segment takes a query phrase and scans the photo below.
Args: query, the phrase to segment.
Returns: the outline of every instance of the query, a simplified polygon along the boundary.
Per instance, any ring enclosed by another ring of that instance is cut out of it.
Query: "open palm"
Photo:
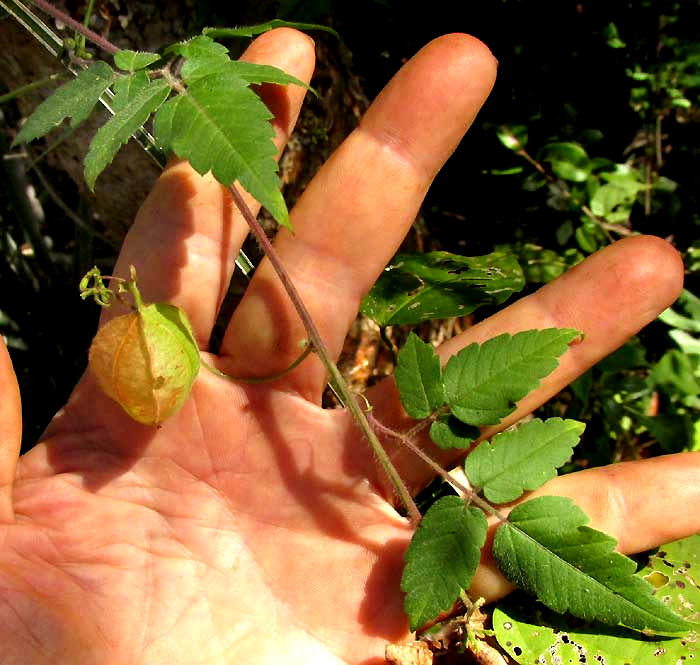
[[[71,664],[381,663],[385,643],[408,638],[399,585],[403,553],[411,535],[368,448],[345,411],[319,408],[326,376],[314,356],[280,381],[255,385],[236,384],[202,371],[183,410],[159,429],[137,425],[99,391],[87,373],[38,446],[18,461],[19,397],[4,347],[0,357],[0,662],[9,664],[54,663]],[[332,353],[338,353],[359,301],[401,242],[431,181],[473,119],[494,81],[495,63],[483,44],[463,35],[449,35],[427,45],[390,83],[355,131],[319,173],[292,213],[296,234],[280,233],[275,243]],[[208,361],[230,374],[265,375],[289,364],[306,334],[267,263],[262,264],[230,324],[219,357],[207,355],[206,344],[246,229],[221,185],[180,163],[168,168],[145,203],[124,246],[115,273],[126,275],[130,264],[137,266],[141,291],[149,301],[171,301],[186,309]],[[599,253],[563,277],[446,344],[441,351],[446,357],[469,342],[532,327],[571,326],[586,332],[586,340],[566,354],[558,370],[519,406],[519,418],[636,332],[674,299],[682,281],[682,267],[673,249],[660,239],[640,237],[621,242]],[[694,454],[588,471],[553,481],[542,490],[575,496],[597,526],[616,534],[624,551],[638,551],[700,529],[697,510],[699,468]],[[307,81],[314,65],[311,40],[284,28],[265,35],[252,44],[245,58],[280,67]],[[294,123],[304,91],[271,86],[262,92],[276,115],[280,150]],[[370,391],[377,418],[397,429],[407,425],[390,381]],[[414,490],[428,481],[431,472],[405,451],[386,443],[399,471]],[[473,593],[494,599],[510,588],[485,558],[474,584]]]

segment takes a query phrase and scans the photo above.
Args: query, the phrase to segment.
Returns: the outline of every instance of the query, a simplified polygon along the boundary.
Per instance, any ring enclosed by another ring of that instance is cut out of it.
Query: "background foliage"
[[[525,294],[604,244],[633,231],[668,237],[685,255],[688,291],[674,314],[648,327],[639,337],[565,391],[545,409],[546,414],[582,419],[589,423],[571,468],[698,446],[696,427],[700,392],[697,283],[699,256],[700,51],[697,44],[700,7],[694,0],[593,3],[564,1],[540,3],[537,10],[518,0],[482,3],[457,3],[441,0],[419,8],[387,0],[291,0],[257,3],[182,2],[171,14],[155,15],[146,4],[99,2],[91,26],[98,31],[111,29],[110,37],[121,46],[148,50],[211,25],[253,23],[275,18],[329,23],[342,34],[343,44],[318,33],[319,72],[313,84],[322,95],[311,101],[295,139],[307,164],[321,162],[400,65],[431,38],[452,31],[470,32],[487,43],[499,60],[499,80],[477,122],[433,187],[404,249],[480,255],[499,250],[514,252],[525,269]],[[78,278],[95,262],[107,271],[130,219],[109,220],[95,197],[74,182],[60,160],[40,153],[66,133],[64,129],[22,158],[4,159],[0,197],[0,329],[8,340],[22,386],[26,424],[25,445],[30,446],[65,399],[85,365],[97,314],[78,299]],[[21,118],[43,97],[42,89],[2,103],[1,150],[7,155]],[[365,382],[387,372],[392,361],[377,350]],[[418,330],[425,339],[438,340],[444,328],[426,324]],[[286,177],[288,198],[292,198],[307,176]],[[384,335],[398,342],[408,333],[394,325]],[[66,9],[82,20],[84,4],[68,2]],[[10,18],[2,17],[0,42],[4,41]],[[15,81],[4,79],[5,92],[18,87]],[[450,325],[468,326],[470,318]]]

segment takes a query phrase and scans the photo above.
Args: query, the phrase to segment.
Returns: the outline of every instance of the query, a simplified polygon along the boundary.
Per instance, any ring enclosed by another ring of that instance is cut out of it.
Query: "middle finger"
[[[396,250],[413,221],[431,181],[462,138],[491,89],[495,78],[496,62],[486,47],[474,38],[456,34],[437,39],[420,51],[394,78],[374,102],[360,124],[323,167],[292,211],[293,234],[281,230],[276,239],[276,248],[332,355],[337,358],[361,299]],[[231,374],[270,374],[288,365],[299,353],[299,342],[307,336],[268,261],[262,262],[230,324],[221,349]],[[310,399],[318,400],[327,378],[321,364],[315,359],[287,377],[287,385]]]

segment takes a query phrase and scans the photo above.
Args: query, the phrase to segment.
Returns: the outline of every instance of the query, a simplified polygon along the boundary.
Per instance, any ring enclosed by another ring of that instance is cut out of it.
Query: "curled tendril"
[[[110,307],[115,299],[120,297],[120,295],[128,291],[127,286],[122,278],[107,276],[103,276],[98,267],[94,267],[84,275],[79,284],[80,295],[83,300],[92,297],[99,306],[106,307]],[[116,291],[105,284],[104,279],[107,279],[117,283]]]

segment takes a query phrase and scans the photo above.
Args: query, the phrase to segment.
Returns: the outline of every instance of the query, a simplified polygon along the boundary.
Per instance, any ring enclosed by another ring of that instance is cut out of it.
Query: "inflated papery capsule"
[[[136,311],[112,319],[99,329],[89,352],[89,366],[102,390],[119,404],[134,420],[147,425],[158,425],[178,411],[187,399],[201,364],[200,356],[189,321],[182,310],[172,305],[161,303],[143,305],[139,303]]]

